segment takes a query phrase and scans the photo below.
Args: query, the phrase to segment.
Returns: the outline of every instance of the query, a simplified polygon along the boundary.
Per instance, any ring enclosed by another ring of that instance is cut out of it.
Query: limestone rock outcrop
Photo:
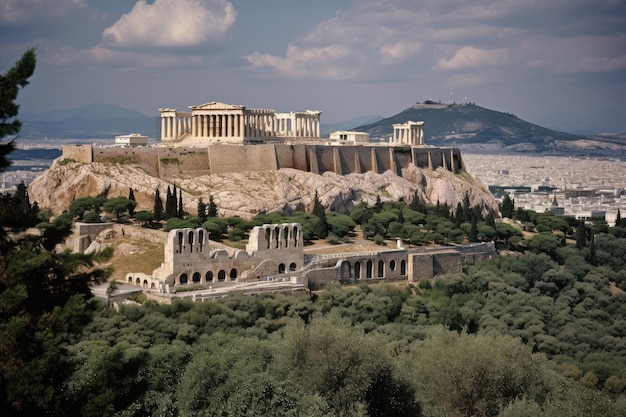
[[[160,178],[149,175],[141,169],[131,164],[61,162],[55,161],[49,169],[31,183],[28,190],[31,202],[37,201],[41,208],[47,208],[57,214],[68,208],[69,204],[76,198],[108,192],[108,196],[128,196],[131,186],[138,204],[137,210],[152,210],[155,191],[158,187],[164,200],[167,187],[175,184],[182,192],[184,208],[188,212],[194,214],[200,197],[208,204],[209,196],[213,197],[221,216],[239,216],[248,219],[259,213],[280,210],[308,210],[312,208],[315,190],[324,205],[333,211],[346,212],[361,200],[373,205],[379,195],[382,201],[411,200],[416,192],[421,201],[432,204],[445,203],[454,208],[468,193],[471,205],[483,206],[484,212],[499,213],[496,200],[482,183],[465,173],[456,174],[443,169],[432,170],[416,168],[413,164],[402,170],[402,177],[391,172],[339,175],[329,172],[320,175],[293,169],[280,169],[276,171],[244,171],[235,173],[192,176],[184,174]]]

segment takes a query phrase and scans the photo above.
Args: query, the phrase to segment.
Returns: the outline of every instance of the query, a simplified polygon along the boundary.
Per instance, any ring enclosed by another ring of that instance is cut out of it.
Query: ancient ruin
[[[256,292],[271,291],[295,291],[317,288],[332,282],[371,282],[395,280],[414,282],[447,273],[461,272],[462,263],[472,263],[493,257],[496,253],[493,242],[454,246],[422,248],[406,248],[399,240],[396,249],[371,252],[345,253],[326,255],[304,255],[301,225],[296,223],[258,225],[251,231],[246,250],[236,250],[230,253],[223,249],[212,249],[208,231],[204,229],[176,229],[169,232],[164,250],[164,263],[150,275],[142,273],[130,273],[126,275],[126,283],[139,287],[161,300],[184,296],[198,301],[222,297],[230,291]]]

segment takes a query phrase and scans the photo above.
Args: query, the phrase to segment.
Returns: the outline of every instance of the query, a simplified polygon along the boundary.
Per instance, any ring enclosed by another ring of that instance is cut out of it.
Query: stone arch
[[[142,286],[142,287],[146,288],[148,287],[148,283],[147,279],[144,279]]]
[[[280,228],[276,227],[272,229],[273,235],[273,248],[279,248],[279,229]]]
[[[400,275],[404,275],[403,276],[407,274],[406,269],[406,260],[401,260],[400,265]]]
[[[282,244],[284,248],[288,248],[289,246],[289,227],[287,226],[286,225],[283,229]]]
[[[395,260],[391,260],[389,263],[389,267],[391,271],[395,271],[396,269],[396,262]]]
[[[188,284],[188,275],[186,273],[182,273],[179,277],[179,284]]]
[[[383,260],[379,260],[378,263],[378,268],[377,275],[379,278],[383,278],[385,274],[385,264]]]
[[[289,271],[296,271],[297,267],[296,263],[295,262],[291,262],[293,263],[290,263],[289,267]]]
[[[183,243],[183,233],[182,231],[178,231],[177,236],[178,246],[176,250],[176,253],[182,253]]]
[[[366,278],[372,278],[373,272],[373,264],[372,260],[368,260],[366,264]]]
[[[154,282],[152,282],[150,286],[151,289],[156,289],[156,286]]]
[[[237,276],[237,269],[233,268],[230,271],[230,272],[229,276],[231,280],[236,280]]]
[[[198,238],[199,252],[203,252],[203,249],[205,237],[205,232],[203,229],[199,229],[201,230],[198,230]]]
[[[141,285],[141,281],[139,277],[137,277],[135,281],[135,284],[139,286]]]
[[[361,277],[361,263],[360,261],[356,261],[354,265],[354,275],[356,279],[360,279]]]
[[[347,261],[343,261],[340,266],[340,279],[346,279],[346,280],[351,278],[351,267],[349,262]]]
[[[199,272],[195,272],[192,277],[192,282],[195,283],[200,283],[201,279],[201,276]]]
[[[286,267],[284,263],[280,263],[278,267],[278,273],[285,273]]]
[[[220,270],[218,273],[218,281],[225,281],[226,278],[226,274],[225,270]]]
[[[205,282],[213,282],[214,276],[212,271],[207,271],[205,275]]]
[[[127,281],[132,284],[133,280],[133,277],[132,276],[128,276]]]
[[[190,250],[188,250],[192,253],[193,253],[194,239],[194,232],[193,230],[189,230],[187,236],[187,241],[189,245]]]
[[[266,249],[270,249],[271,241],[271,231],[269,227],[265,229]]]

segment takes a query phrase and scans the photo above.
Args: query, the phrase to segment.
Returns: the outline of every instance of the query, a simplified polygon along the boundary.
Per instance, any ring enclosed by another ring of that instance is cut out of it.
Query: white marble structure
[[[115,144],[123,146],[142,146],[146,145],[148,141],[148,137],[137,133],[131,133],[131,134],[115,136]]]
[[[320,137],[320,120],[321,112],[308,110],[304,112],[276,113],[273,109],[248,109],[243,106],[216,102],[211,102],[200,105],[190,106],[191,112],[180,112],[170,108],[160,108],[161,120],[161,141],[179,141],[184,139],[205,140],[209,142],[216,141],[234,143],[242,143],[248,140],[260,140],[272,138],[290,138],[299,139]]]
[[[332,142],[345,143],[369,143],[369,134],[365,132],[343,131],[334,131],[329,134],[329,138]]]
[[[393,135],[391,139],[391,143],[400,144],[405,144],[413,146],[424,145],[424,136],[423,131],[424,121],[419,121],[415,122],[411,121],[407,121],[406,123],[400,124],[393,124]]]

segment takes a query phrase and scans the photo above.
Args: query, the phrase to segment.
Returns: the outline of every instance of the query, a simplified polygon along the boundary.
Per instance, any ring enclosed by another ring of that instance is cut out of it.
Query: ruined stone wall
[[[62,153],[62,159],[71,159],[83,163],[89,163],[93,162],[93,149],[91,145],[69,145],[63,146]]]

